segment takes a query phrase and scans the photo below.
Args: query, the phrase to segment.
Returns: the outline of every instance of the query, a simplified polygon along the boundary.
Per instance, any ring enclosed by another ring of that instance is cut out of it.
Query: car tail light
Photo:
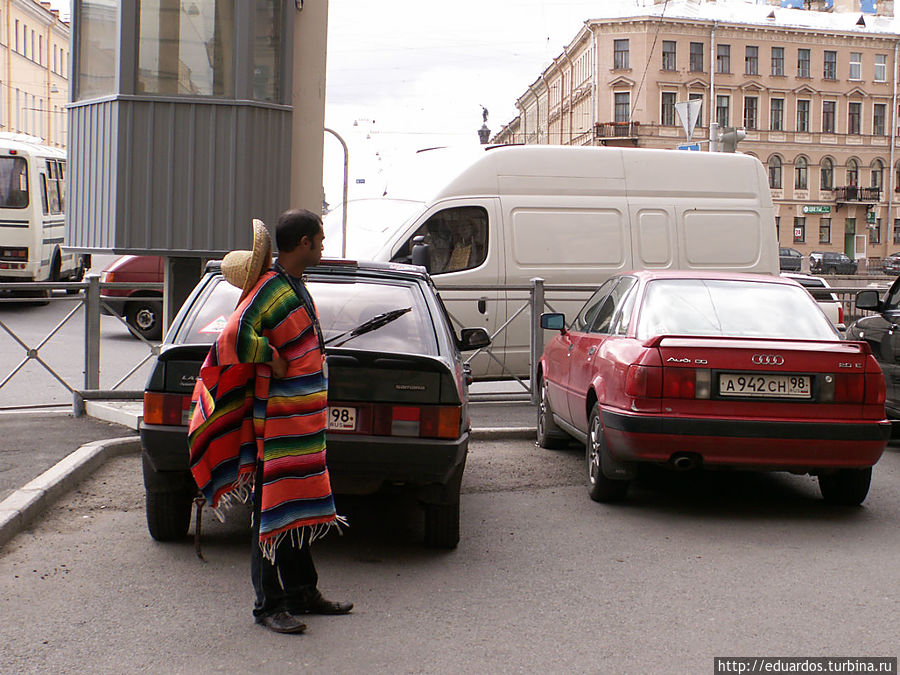
[[[461,415],[461,406],[423,406],[377,405],[374,412],[373,434],[378,435],[429,438],[458,438],[460,429]]]
[[[885,380],[882,371],[870,372],[865,375],[865,385],[864,404],[872,404],[883,405],[886,399]]]
[[[28,247],[4,247],[0,249],[0,259],[17,262],[20,261],[28,261]]]
[[[661,368],[653,366],[635,365],[629,366],[626,376],[625,393],[629,396],[635,398],[659,398],[661,394],[662,384],[661,379]]]
[[[677,368],[664,368],[663,373],[663,389],[662,394],[663,398],[704,399],[710,399],[710,386],[711,378],[709,369]]]
[[[165,425],[187,425],[186,413],[191,407],[191,396],[187,395],[152,392],[144,392],[144,405],[143,420],[146,424]]]
[[[833,378],[834,389],[832,401],[835,403],[863,403],[866,392],[866,376],[861,374],[841,374],[826,376],[826,383],[829,377]]]

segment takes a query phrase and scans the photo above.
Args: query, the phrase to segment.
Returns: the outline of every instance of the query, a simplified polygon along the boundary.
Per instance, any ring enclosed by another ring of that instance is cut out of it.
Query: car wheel
[[[548,394],[548,386],[545,378],[541,377],[539,381],[540,396],[537,413],[537,443],[540,447],[550,449],[558,449],[566,447],[569,437],[554,422]]]
[[[189,527],[193,500],[192,496],[181,492],[157,492],[146,490],[146,513],[148,529],[153,539],[159,541],[173,541],[182,539],[187,535]]]
[[[850,506],[860,505],[865,499],[869,490],[872,472],[872,467],[862,469],[842,469],[832,473],[819,475],[818,480],[821,493],[825,501],[831,504]]]
[[[617,480],[606,477],[602,470],[602,456],[607,452],[601,421],[599,405],[595,403],[592,409],[589,424],[589,433],[586,448],[586,458],[590,499],[599,502],[617,502],[625,499],[631,482],[630,480]]]
[[[424,545],[434,548],[452,549],[457,547],[459,541],[460,505],[458,497],[455,501],[449,504],[424,504],[425,528]]]
[[[145,509],[149,533],[156,541],[174,541],[184,538],[188,532],[193,501],[196,491],[189,471],[156,471],[145,454],[142,459],[143,476],[145,489]]]
[[[141,298],[127,303],[126,319],[130,327],[137,333],[148,340],[159,340],[162,335],[162,301]]]

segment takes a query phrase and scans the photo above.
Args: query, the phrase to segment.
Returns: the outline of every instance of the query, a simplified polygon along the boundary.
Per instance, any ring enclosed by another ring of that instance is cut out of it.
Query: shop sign
[[[876,215],[874,211],[868,211],[866,214],[866,222],[869,224],[875,224],[876,222]]]
[[[804,205],[802,208],[802,212],[805,214],[827,214],[831,213],[831,205]]]

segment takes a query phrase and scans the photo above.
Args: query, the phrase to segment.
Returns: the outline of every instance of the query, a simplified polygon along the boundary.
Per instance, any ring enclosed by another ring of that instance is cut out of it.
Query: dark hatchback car
[[[810,256],[810,272],[821,274],[856,274],[857,270],[857,261],[850,258],[847,254],[842,252],[827,251],[822,253],[820,257],[816,257]]]
[[[111,310],[125,319],[133,331],[148,340],[159,340],[162,336],[163,315],[163,299],[162,292],[155,290],[127,288],[103,288],[101,298],[104,304],[100,306],[103,313],[109,315]],[[162,283],[164,275],[164,258],[156,256],[125,255],[112,262],[101,272],[101,283]]]
[[[429,276],[419,267],[393,264],[325,261],[308,272],[308,287],[316,303],[324,333],[329,373],[327,459],[334,493],[369,494],[390,486],[411,490],[425,508],[425,544],[452,549],[459,541],[459,496],[469,440],[468,375],[459,351],[488,346],[490,339],[484,328],[462,329],[458,338]],[[188,531],[193,498],[197,492],[188,468],[187,428],[191,406],[191,395],[201,363],[237,302],[240,291],[224,281],[218,261],[208,264],[205,274],[176,316],[145,389],[143,419],[140,430],[148,528],[155,540],[181,539]],[[368,322],[370,329],[353,331]]]
[[[801,270],[802,255],[797,249],[782,247],[779,250],[779,263],[780,271],[787,271],[792,272]]]
[[[883,372],[886,386],[886,401],[885,405],[888,417],[894,421],[900,421],[900,332],[896,328],[900,320],[900,279],[896,279],[889,290],[880,297],[878,290],[868,289],[858,292],[856,296],[856,306],[858,310],[868,310],[876,313],[860,318],[848,326],[846,336],[848,340],[864,341],[868,343]]]

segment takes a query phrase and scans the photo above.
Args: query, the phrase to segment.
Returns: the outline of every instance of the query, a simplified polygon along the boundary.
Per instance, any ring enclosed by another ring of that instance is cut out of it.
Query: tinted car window
[[[488,248],[488,215],[484,208],[476,206],[447,208],[432,215],[398,251],[392,259],[396,262],[410,262],[412,239],[418,236],[423,236],[430,249],[430,273],[434,275],[471,269],[480,266],[486,259]]]
[[[351,279],[346,278],[330,282],[310,280],[307,286],[316,304],[325,340],[356,327],[383,312],[410,307],[411,311],[381,328],[351,339],[344,345],[348,348],[377,351],[433,355],[437,354],[436,338],[429,311],[419,287],[413,283]],[[198,297],[196,310],[187,319],[175,339],[175,343],[212,343],[221,331],[225,322],[237,303],[241,291],[226,282],[221,276],[213,279],[209,289]]]
[[[831,324],[809,295],[801,287],[777,284],[722,280],[675,279],[671,280],[655,280],[648,283],[639,315],[636,334],[640,340],[659,335],[694,335],[837,340],[838,336]]]
[[[611,278],[606,281],[591,297],[583,307],[572,324],[572,330],[585,331],[593,322],[602,305],[603,301],[618,280],[617,278]]]
[[[612,333],[613,319],[617,309],[620,307],[622,298],[626,295],[636,281],[633,277],[622,277],[604,301],[596,315],[591,325],[590,332],[597,333]]]

